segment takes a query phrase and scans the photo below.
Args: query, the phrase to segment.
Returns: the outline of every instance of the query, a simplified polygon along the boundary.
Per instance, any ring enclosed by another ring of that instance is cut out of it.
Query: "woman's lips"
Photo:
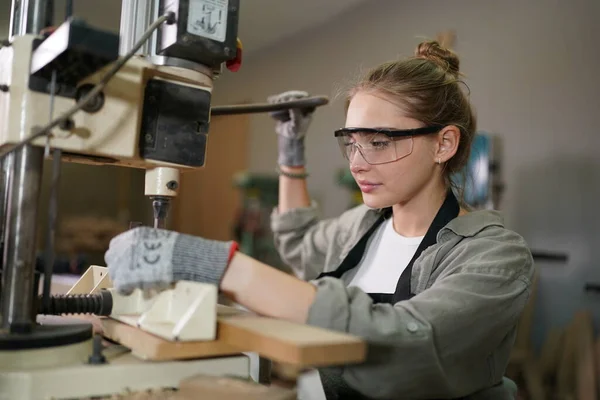
[[[372,192],[382,185],[376,183],[365,181],[359,181],[356,183],[358,183],[360,190],[364,193],[368,193]]]

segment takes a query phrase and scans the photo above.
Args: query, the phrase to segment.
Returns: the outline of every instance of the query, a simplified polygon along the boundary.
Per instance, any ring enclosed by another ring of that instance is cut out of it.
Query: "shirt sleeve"
[[[340,375],[353,389],[375,398],[394,398],[400,395],[406,398],[453,398],[471,394],[501,382],[513,342],[519,316],[528,300],[533,268],[532,256],[523,241],[514,237],[501,240],[474,237],[453,249],[437,268],[443,268],[444,273],[427,289],[411,299],[394,304],[374,304],[368,295],[355,287],[346,287],[342,281],[329,277],[312,282],[317,286],[316,298],[309,311],[308,324],[345,332],[364,338],[368,345],[368,356],[364,363],[336,368],[331,371]]]
[[[273,232],[275,246],[282,260],[289,265],[298,277],[305,280],[315,279],[324,269],[326,263],[328,250],[334,243],[338,226],[337,219],[330,219],[320,220],[317,206],[313,203],[310,207],[294,209],[283,213],[274,210],[271,216],[271,228]]]

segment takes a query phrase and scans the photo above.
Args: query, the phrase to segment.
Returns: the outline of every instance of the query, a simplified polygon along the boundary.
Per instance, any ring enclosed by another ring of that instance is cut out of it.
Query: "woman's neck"
[[[406,237],[411,237],[424,236],[446,198],[447,190],[443,183],[439,183],[424,188],[414,197],[407,202],[394,205],[392,208],[393,212],[393,226],[395,231],[399,234]]]

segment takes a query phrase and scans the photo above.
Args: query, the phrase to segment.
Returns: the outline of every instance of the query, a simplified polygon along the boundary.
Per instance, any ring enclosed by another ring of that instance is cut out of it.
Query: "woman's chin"
[[[374,194],[362,193],[363,203],[368,207],[372,209],[381,209],[393,206],[393,202],[390,202],[389,199],[385,199],[383,196],[379,196]]]

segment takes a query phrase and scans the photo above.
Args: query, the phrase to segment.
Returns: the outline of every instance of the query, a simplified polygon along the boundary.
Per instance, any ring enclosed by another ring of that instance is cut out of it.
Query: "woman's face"
[[[436,165],[436,135],[426,135],[397,139],[398,143],[391,143],[390,139],[380,136],[383,141],[378,141],[371,136],[357,134],[346,138],[346,143],[356,143],[355,149],[349,158],[351,173],[361,189],[364,203],[371,208],[383,208],[408,202],[425,187],[440,179],[440,173]],[[346,127],[408,129],[424,127],[422,122],[404,116],[400,109],[383,95],[373,92],[359,92],[352,98],[347,112]],[[356,147],[369,147],[372,151],[371,156],[366,155],[370,162],[377,158],[377,152],[381,153],[391,146],[398,150],[394,153],[397,160],[375,165],[369,164]]]

